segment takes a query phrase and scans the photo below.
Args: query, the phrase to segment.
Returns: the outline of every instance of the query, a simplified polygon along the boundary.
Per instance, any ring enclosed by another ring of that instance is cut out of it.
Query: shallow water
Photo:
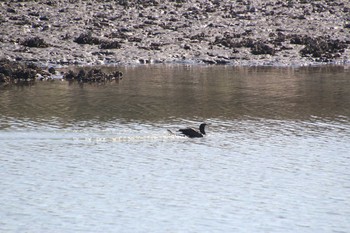
[[[125,78],[118,83],[78,85],[59,81],[38,83],[28,87],[6,87],[0,89],[0,207],[0,232],[350,232],[350,71],[339,67],[307,68],[292,69],[172,66],[139,66],[135,67],[122,67]],[[203,120],[209,124],[206,138],[190,139],[171,134],[167,130],[175,132],[179,127],[192,126],[197,127]]]

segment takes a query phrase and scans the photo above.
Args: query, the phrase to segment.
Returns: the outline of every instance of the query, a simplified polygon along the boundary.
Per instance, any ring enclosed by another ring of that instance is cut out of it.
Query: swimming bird
[[[202,123],[199,127],[199,132],[192,128],[179,129],[180,132],[186,136],[191,138],[195,138],[202,137],[206,134],[205,131],[205,126],[207,125],[206,123]]]

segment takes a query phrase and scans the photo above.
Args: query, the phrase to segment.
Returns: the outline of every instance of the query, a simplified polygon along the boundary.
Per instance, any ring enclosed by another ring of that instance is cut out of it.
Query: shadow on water
[[[0,112],[1,118],[11,117],[35,120],[49,120],[53,118],[59,119],[64,122],[87,121],[91,120],[106,121],[114,120],[131,121],[148,121],[153,122],[166,121],[170,119],[207,119],[211,118],[228,119],[253,118],[284,119],[308,119],[313,116],[330,118],[345,117],[350,118],[350,86],[349,71],[343,67],[310,67],[306,68],[236,67],[214,66],[161,66],[152,66],[120,67],[125,77],[118,83],[113,83],[90,85],[69,84],[65,82],[39,82],[32,86],[4,88],[0,89]]]

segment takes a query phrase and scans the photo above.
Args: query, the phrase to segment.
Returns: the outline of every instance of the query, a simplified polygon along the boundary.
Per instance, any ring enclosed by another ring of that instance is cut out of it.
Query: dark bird
[[[202,137],[206,134],[205,131],[205,126],[207,125],[206,123],[202,123],[199,127],[199,132],[196,130],[192,128],[179,129],[180,132],[186,136],[192,138]]]

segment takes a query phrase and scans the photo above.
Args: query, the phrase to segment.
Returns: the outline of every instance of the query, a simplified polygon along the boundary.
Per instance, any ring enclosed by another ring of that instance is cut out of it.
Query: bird
[[[179,130],[182,134],[190,138],[195,138],[202,137],[206,134],[205,131],[205,126],[207,125],[206,123],[202,123],[199,127],[199,132],[196,130],[192,128],[188,128],[180,129]]]

